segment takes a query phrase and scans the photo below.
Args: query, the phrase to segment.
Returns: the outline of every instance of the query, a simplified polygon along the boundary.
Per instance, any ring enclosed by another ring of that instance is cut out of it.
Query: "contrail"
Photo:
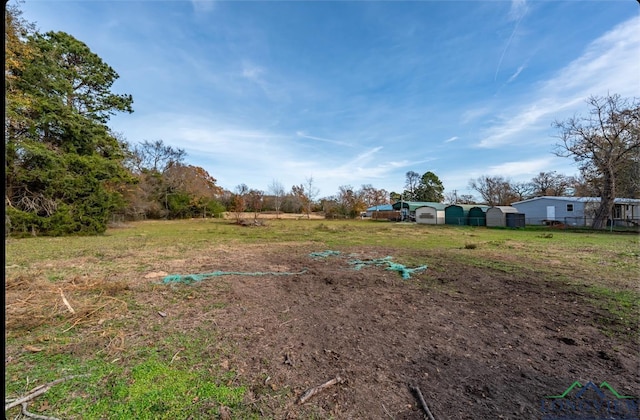
[[[497,80],[497,76],[499,72],[501,65],[507,50],[508,49],[517,30],[520,23],[524,16],[524,13],[517,21],[513,31],[503,51],[501,56],[495,73],[494,80],[495,81]]]

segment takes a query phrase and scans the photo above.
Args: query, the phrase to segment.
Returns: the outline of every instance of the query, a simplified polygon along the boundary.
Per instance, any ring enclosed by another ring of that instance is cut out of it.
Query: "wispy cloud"
[[[460,124],[468,124],[486,116],[492,112],[492,110],[488,105],[464,111],[462,114]]]
[[[513,30],[503,50],[497,65],[494,77],[494,81],[496,80],[502,65],[505,55],[511,44],[517,32],[519,26],[522,20],[527,12],[527,7],[526,0],[512,0],[511,4],[511,8],[509,14],[509,20],[516,22]]]
[[[549,128],[554,120],[560,120],[574,113],[586,112],[584,101],[591,95],[602,96],[612,93],[617,93],[623,96],[639,96],[640,79],[637,60],[640,55],[640,31],[636,31],[640,24],[640,17],[634,17],[615,28],[590,44],[581,56],[556,73],[554,77],[535,86],[535,96],[526,104],[510,104],[516,112],[499,115],[496,123],[485,130],[484,135],[477,147],[493,148],[512,143],[535,142],[536,137],[549,137],[541,132]]]
[[[262,67],[250,64],[251,63],[243,63],[242,76],[251,81],[258,83],[262,82],[261,76],[265,71]]]
[[[520,74],[524,69],[525,67],[526,66],[522,65],[516,71],[507,81],[506,84],[508,84],[514,81]]]
[[[317,141],[327,143],[344,146],[353,147],[355,147],[353,145],[343,141],[335,140],[319,137],[308,135],[305,132],[301,131],[297,131],[296,134],[299,137]]]
[[[571,99],[577,96],[585,99],[591,95],[605,95],[609,93],[617,93],[624,96],[640,96],[640,76],[638,60],[640,56],[640,16],[636,16],[619,25],[590,44],[582,55],[567,66],[559,71],[556,77],[545,83],[542,87],[545,92],[560,94]]]
[[[511,7],[509,13],[509,19],[512,21],[520,21],[524,17],[528,10],[527,0],[511,0]]]
[[[215,8],[216,4],[216,0],[191,0],[191,2],[193,9],[196,13],[207,13],[212,12]]]
[[[533,175],[545,170],[553,160],[553,157],[544,157],[546,158],[541,158],[519,161],[507,162],[497,165],[489,166],[487,173],[490,175],[498,175],[506,177],[515,177],[523,175],[528,176]]]
[[[451,137],[444,141],[444,143],[448,143],[458,140],[459,138],[458,136],[455,136]]]

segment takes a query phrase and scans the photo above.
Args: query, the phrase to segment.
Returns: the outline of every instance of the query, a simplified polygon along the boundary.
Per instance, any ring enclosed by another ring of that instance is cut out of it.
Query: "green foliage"
[[[409,171],[406,175],[407,177],[406,188],[401,197],[398,193],[391,193],[393,199],[397,202],[401,198],[407,201],[438,202],[442,202],[444,199],[444,186],[436,174],[430,171],[426,172],[421,177],[417,172]]]
[[[432,171],[428,171],[421,177],[415,193],[415,201],[432,202],[442,202],[444,198],[443,191],[444,193],[444,186],[438,177]]]
[[[6,138],[5,174],[7,218],[5,225],[9,234],[22,234],[26,233],[48,235],[104,233],[110,213],[123,206],[119,186],[132,180],[123,166],[125,151],[121,142],[111,133],[106,125],[109,116],[117,112],[131,112],[132,98],[128,95],[115,95],[109,90],[119,75],[83,43],[63,32],[49,32],[45,34],[27,31],[24,23],[14,17],[20,13],[15,10],[6,14],[4,21],[12,23],[6,28],[11,59],[6,62],[5,81],[10,87],[6,92],[7,112],[5,116]]]
[[[58,411],[63,410],[66,418],[152,419],[199,418],[216,418],[221,406],[237,408],[241,403],[247,388],[240,386],[229,386],[217,383],[208,371],[195,371],[185,367],[174,367],[154,355],[134,364],[131,368],[99,359],[82,361],[68,355],[56,354],[33,353],[24,357],[21,364],[14,364],[8,367],[6,381],[7,395],[18,396],[34,386],[17,379],[25,376],[18,373],[20,368],[29,370],[29,379],[41,384],[66,376],[73,376],[69,380],[53,387],[47,393],[47,399]]]
[[[203,416],[216,416],[219,407],[223,405],[231,407],[238,405],[241,401],[245,391],[244,387],[230,387],[213,383],[207,380],[205,376],[197,373],[171,367],[154,357],[132,368],[130,380],[126,381],[121,377],[112,381],[112,394],[111,398],[99,400],[92,410],[96,415],[117,419],[168,419],[189,417],[189,414]]]
[[[226,208],[218,201],[214,199],[205,201],[203,216],[209,216],[220,217],[222,213],[226,212]]]

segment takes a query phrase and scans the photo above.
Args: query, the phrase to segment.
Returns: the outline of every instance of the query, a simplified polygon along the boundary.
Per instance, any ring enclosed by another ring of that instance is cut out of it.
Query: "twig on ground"
[[[64,330],[63,329],[63,333],[68,331],[72,329],[76,326],[83,321],[83,319],[87,318],[91,316],[100,310],[108,306],[108,303],[107,303],[94,310],[91,312],[84,315],[76,320],[71,326]]]
[[[287,352],[285,353],[284,364],[289,364],[287,365],[293,366],[293,362],[292,357],[291,357],[289,352]]]
[[[128,303],[120,299],[114,297],[108,296],[102,296],[103,298],[110,299],[117,301],[125,305],[125,308],[128,308]]]
[[[383,403],[382,405],[383,409],[386,414],[392,419],[393,419],[395,418],[391,415]]]
[[[429,419],[430,420],[435,420],[429,409],[419,388],[420,387],[414,386],[410,386],[411,389],[417,396],[423,409],[427,415]]]
[[[309,389],[302,394],[298,401],[298,404],[303,404],[312,397],[327,388],[338,383],[342,383],[345,381],[340,376],[336,376],[336,377],[318,386]]]
[[[39,386],[31,390],[29,394],[23,397],[17,399],[12,402],[5,405],[5,411],[20,405],[29,401],[45,393],[52,387],[56,385],[65,381],[79,377],[87,376],[89,375],[73,375],[58,379],[48,383]]]
[[[23,404],[22,402],[22,411],[21,411],[24,416],[31,418],[43,420],[59,420],[58,418],[49,416],[41,415],[29,412],[27,409],[28,402],[24,402]]]
[[[66,298],[61,288],[59,288],[59,289],[62,299],[63,302],[71,314],[75,314],[75,311]]]

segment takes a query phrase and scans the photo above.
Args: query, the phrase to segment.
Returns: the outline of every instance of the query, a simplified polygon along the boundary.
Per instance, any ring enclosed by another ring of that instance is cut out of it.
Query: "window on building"
[[[573,209],[574,205],[572,204],[567,204],[567,212],[573,212],[574,208]]]

